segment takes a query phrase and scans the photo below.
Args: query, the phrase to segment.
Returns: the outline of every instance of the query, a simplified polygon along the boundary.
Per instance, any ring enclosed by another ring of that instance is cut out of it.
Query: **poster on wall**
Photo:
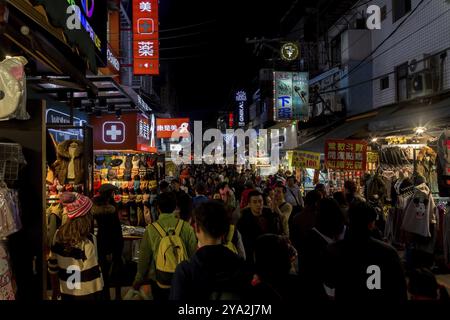
[[[327,168],[335,170],[362,171],[366,171],[367,159],[367,142],[360,140],[327,140],[325,146],[325,163]]]
[[[274,121],[299,120],[307,120],[309,115],[309,73],[303,72],[274,72]]]

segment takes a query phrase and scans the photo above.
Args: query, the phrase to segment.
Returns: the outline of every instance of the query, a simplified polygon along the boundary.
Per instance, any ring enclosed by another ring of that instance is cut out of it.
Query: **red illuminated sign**
[[[159,30],[158,7],[158,0],[133,0],[133,53],[134,61],[133,66],[135,75],[159,75]]]
[[[157,134],[157,138],[171,138],[173,133],[176,131],[179,137],[190,137],[189,128],[189,124],[190,118],[171,118],[169,119],[159,118],[156,120]]]
[[[328,169],[354,171],[365,171],[367,163],[367,142],[356,140],[327,140],[325,146],[325,163]]]
[[[234,124],[234,115],[231,111],[229,114],[229,128],[233,128]]]

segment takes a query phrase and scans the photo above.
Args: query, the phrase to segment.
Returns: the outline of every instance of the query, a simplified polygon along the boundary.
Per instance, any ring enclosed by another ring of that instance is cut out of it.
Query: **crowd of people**
[[[330,195],[321,183],[304,195],[294,175],[280,173],[263,179],[249,170],[238,172],[234,166],[199,166],[182,167],[179,177],[170,181],[160,181],[157,195],[151,200],[154,212],[152,222],[147,225],[140,247],[136,274],[132,290],[137,298],[192,301],[218,300],[293,301],[298,299],[316,301],[405,301],[409,299],[425,299],[429,300],[448,299],[447,291],[439,285],[428,264],[420,259],[420,251],[417,255],[417,265],[405,268],[398,251],[384,241],[378,227],[376,210],[359,192],[357,185],[351,181],[346,181],[344,190]],[[53,277],[54,298],[60,295],[63,299],[109,299],[109,285],[112,266],[119,266],[123,244],[118,216],[114,209],[114,188],[104,187],[93,201],[81,195],[65,195],[61,200],[66,209],[68,221],[56,231],[49,258],[49,270]],[[67,281],[69,272],[74,265],[81,274],[78,288]],[[94,222],[98,229],[96,238],[92,233]],[[149,287],[145,295],[141,289],[145,286]]]

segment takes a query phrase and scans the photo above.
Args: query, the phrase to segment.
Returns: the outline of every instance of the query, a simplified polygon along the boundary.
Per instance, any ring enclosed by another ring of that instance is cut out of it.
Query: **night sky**
[[[250,88],[251,80],[257,76],[259,68],[265,63],[262,57],[258,58],[253,53],[254,46],[246,43],[246,38],[263,37],[269,38],[278,36],[280,31],[280,20],[292,4],[293,0],[279,0],[268,3],[263,1],[247,0],[214,1],[210,0],[184,1],[180,0],[165,0],[160,2],[160,26],[161,62],[163,73],[167,72],[177,94],[178,110],[188,112],[194,117],[214,117],[214,112],[218,109],[225,110],[235,88]],[[201,23],[206,23],[195,27],[178,30],[164,31],[169,29],[182,27]],[[195,34],[188,36],[181,36],[187,34]]]

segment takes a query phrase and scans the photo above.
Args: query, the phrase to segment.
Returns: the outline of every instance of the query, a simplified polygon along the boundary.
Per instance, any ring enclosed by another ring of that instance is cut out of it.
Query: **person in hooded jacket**
[[[97,240],[99,263],[102,270],[105,284],[104,289],[104,294],[106,299],[110,299],[109,289],[112,282],[118,281],[117,277],[120,272],[122,264],[122,254],[124,243],[120,220],[114,203],[114,193],[117,188],[110,184],[104,184],[99,190],[99,196],[93,198],[93,206],[91,210],[98,229],[97,234]]]
[[[195,254],[187,261],[180,263],[177,267],[172,283],[170,295],[170,300],[195,301],[231,299],[244,299],[249,291],[252,275],[243,259],[223,245],[223,238],[227,234],[229,227],[229,219],[225,206],[218,201],[208,201],[199,205],[194,211],[194,228],[198,241],[199,248]]]

